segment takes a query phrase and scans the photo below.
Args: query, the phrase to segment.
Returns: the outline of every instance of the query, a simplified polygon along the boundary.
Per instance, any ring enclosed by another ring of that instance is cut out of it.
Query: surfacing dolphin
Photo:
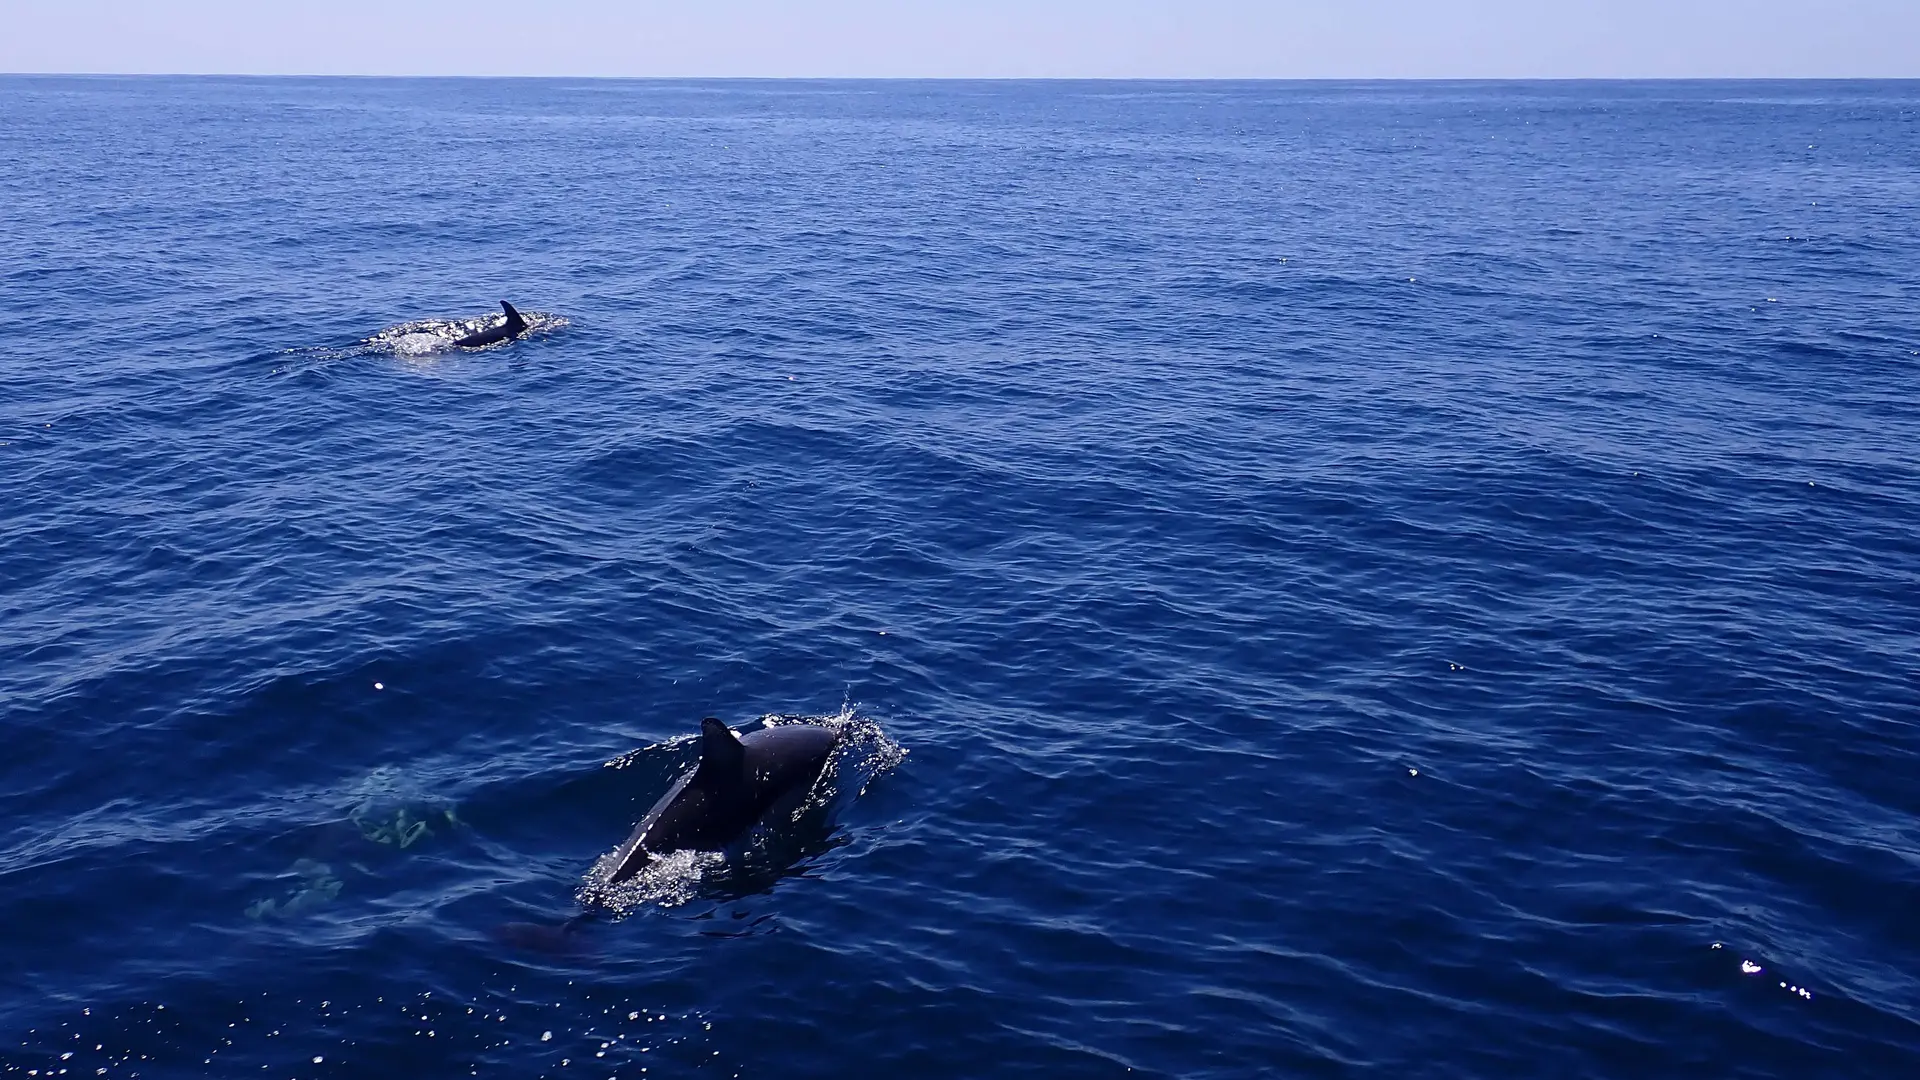
[[[786,724],[736,736],[721,720],[709,717],[702,720],[701,757],[698,766],[669,789],[640,822],[620,850],[609,881],[616,884],[633,877],[655,857],[682,850],[721,851],[761,821],[773,818],[777,809],[792,814],[812,792],[841,738],[837,731],[817,724]]]
[[[456,340],[453,344],[457,347],[478,347],[516,338],[527,331],[528,325],[519,313],[508,301],[500,301],[505,314],[505,321],[500,325],[480,330]]]
[[[702,721],[699,765],[682,776],[654,805],[619,848],[607,884],[618,884],[636,876],[656,857],[683,850],[723,851],[758,825],[797,811],[812,793],[844,736],[834,728],[812,723],[784,724],[737,736],[720,720],[710,717]],[[509,946],[565,955],[581,951],[577,931],[600,914],[591,907],[556,926],[517,922],[495,928],[494,937]]]

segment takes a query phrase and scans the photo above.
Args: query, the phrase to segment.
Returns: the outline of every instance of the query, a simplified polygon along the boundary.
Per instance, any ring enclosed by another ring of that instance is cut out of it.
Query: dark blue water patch
[[[1920,1057],[1917,900],[1920,479],[1915,464],[1915,83],[794,83],[4,78],[0,300],[19,329],[0,354],[0,948],[0,1069],[12,1075],[976,1075],[1905,1076]],[[752,858],[633,908],[595,907],[590,873],[687,763],[685,738],[703,717],[849,716],[910,751]],[[472,352],[404,342],[408,328],[479,325],[503,298],[552,321],[512,346]]]

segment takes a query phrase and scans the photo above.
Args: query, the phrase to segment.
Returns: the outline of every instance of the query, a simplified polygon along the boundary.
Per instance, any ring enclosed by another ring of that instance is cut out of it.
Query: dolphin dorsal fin
[[[510,327],[517,325],[524,326],[525,322],[520,313],[508,302],[502,299],[501,305],[506,316],[506,325]]]
[[[702,722],[701,759],[692,782],[697,785],[711,785],[730,782],[739,778],[745,769],[745,748],[738,738],[722,721],[708,716]]]

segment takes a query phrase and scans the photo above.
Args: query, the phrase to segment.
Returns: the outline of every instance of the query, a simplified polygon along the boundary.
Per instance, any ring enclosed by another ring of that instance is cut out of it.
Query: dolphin
[[[528,324],[509,302],[502,300],[501,305],[505,313],[505,321],[501,325],[480,330],[456,340],[453,344],[457,347],[479,347],[515,338],[528,330]]]
[[[838,731],[817,724],[787,724],[736,736],[721,720],[708,716],[701,724],[701,756],[697,767],[679,779],[646,814],[620,849],[609,882],[616,884],[635,876],[653,857],[681,850],[716,851],[726,848],[756,824],[774,817],[776,809],[791,814],[809,796],[841,739]]]

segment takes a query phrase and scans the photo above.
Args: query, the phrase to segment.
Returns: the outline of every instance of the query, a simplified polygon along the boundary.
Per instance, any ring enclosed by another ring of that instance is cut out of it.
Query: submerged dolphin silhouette
[[[757,730],[740,738],[716,717],[702,720],[701,757],[698,767],[683,777],[652,807],[621,848],[609,882],[618,883],[636,875],[653,857],[681,850],[717,851],[723,849],[779,808],[792,814],[811,793],[840,740],[839,732],[816,724],[791,724]]]
[[[517,337],[528,329],[528,325],[518,312],[509,302],[502,300],[501,304],[506,316],[503,324],[474,332],[459,339],[452,343],[457,347],[477,347],[487,345]]]

